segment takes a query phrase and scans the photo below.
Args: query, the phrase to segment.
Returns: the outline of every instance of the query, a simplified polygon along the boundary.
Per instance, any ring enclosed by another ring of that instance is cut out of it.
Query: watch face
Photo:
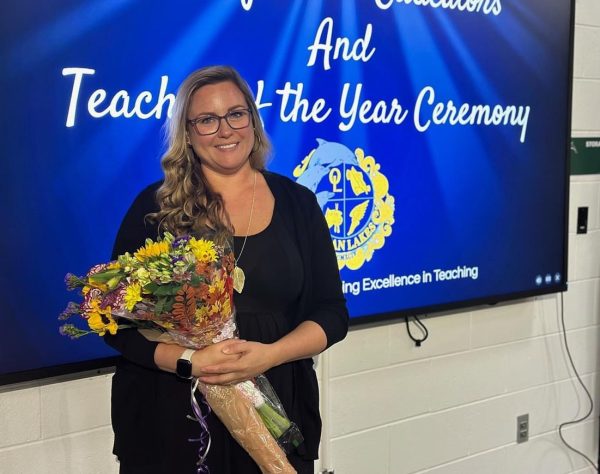
[[[192,364],[190,361],[183,359],[179,359],[177,362],[176,370],[176,374],[180,377],[186,379],[190,379],[192,376]]]

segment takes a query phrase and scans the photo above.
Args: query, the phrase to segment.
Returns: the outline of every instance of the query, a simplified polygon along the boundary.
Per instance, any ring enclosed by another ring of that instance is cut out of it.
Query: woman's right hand
[[[200,350],[196,351],[192,357],[192,372],[195,377],[205,375],[201,369],[205,367],[228,362],[236,361],[243,355],[238,353],[227,353],[226,349],[241,342],[245,342],[245,340],[237,339],[229,339],[208,346]]]

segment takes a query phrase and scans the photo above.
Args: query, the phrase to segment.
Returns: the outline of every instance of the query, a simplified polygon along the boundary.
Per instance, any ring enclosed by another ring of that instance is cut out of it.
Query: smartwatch
[[[192,378],[192,364],[191,359],[196,350],[192,349],[186,349],[177,361],[176,368],[176,375],[181,378],[188,380]]]

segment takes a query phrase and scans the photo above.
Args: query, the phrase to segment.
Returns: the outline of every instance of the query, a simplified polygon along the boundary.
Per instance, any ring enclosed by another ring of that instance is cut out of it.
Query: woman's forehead
[[[246,106],[246,102],[243,92],[233,83],[228,81],[214,84],[209,84],[201,87],[195,91],[191,98],[189,109],[191,114],[196,115],[204,113],[211,113],[222,114],[237,106]]]

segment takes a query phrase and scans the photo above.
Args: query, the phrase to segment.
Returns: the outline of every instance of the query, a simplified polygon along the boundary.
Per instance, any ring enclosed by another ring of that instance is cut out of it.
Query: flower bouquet
[[[167,233],[155,242],[147,238],[145,245],[132,255],[126,252],[115,261],[94,266],[83,278],[69,273],[65,280],[69,289],[80,288],[83,301],[79,304],[71,302],[58,319],[65,319],[77,314],[87,321],[88,329],[82,329],[68,322],[60,327],[60,333],[74,338],[93,333],[103,336],[107,332],[113,335],[122,328],[137,327],[147,338],[149,329],[153,334],[151,338],[165,342],[174,342],[186,347],[199,349],[226,339],[236,337],[235,313],[233,305],[233,283],[231,275],[234,265],[233,253],[211,240],[186,236],[175,238]],[[234,385],[213,385],[205,384],[196,379],[192,381],[191,396],[193,411],[202,427],[201,445],[199,451],[199,472],[208,472],[204,462],[210,446],[210,437],[205,418],[195,396],[196,389],[200,390],[209,407],[213,410],[239,444],[247,451],[264,473],[287,473],[295,472],[283,452],[301,444],[303,438],[296,425],[290,421],[266,377],[260,375],[254,379]],[[157,330],[162,334],[156,338]]]

